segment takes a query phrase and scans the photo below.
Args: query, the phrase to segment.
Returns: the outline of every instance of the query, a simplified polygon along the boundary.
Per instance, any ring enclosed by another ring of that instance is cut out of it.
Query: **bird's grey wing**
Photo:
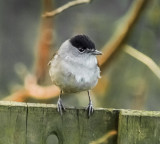
[[[53,54],[48,63],[49,67],[51,65],[51,61],[54,59],[57,54],[57,52]]]

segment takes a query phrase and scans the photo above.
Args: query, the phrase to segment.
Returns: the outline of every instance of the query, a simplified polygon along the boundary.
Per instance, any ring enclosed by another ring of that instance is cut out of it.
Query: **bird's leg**
[[[62,90],[61,90],[58,101],[57,102],[57,109],[58,111],[61,115],[62,117],[63,111],[65,111],[65,107],[63,106],[61,97],[62,93]]]
[[[89,118],[90,116],[93,112],[94,111],[91,99],[89,90],[88,92],[89,102],[87,109],[88,115]]]

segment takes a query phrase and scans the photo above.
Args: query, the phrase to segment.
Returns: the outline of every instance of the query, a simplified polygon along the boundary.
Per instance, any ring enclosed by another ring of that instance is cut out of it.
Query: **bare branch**
[[[29,99],[29,94],[27,90],[23,89],[19,90],[14,93],[13,93],[10,95],[2,99],[2,100],[7,101],[13,101],[22,102],[27,101],[28,97]]]
[[[117,135],[117,131],[113,130],[111,131],[110,131],[103,136],[97,140],[90,143],[91,144],[98,144],[107,143],[109,138],[113,136]]]
[[[98,57],[99,64],[101,67],[102,72],[103,72],[111,61],[115,56],[115,55],[119,53],[122,47],[121,47],[124,43],[126,39],[127,38],[129,33],[133,27],[138,18],[142,12],[146,5],[149,1],[150,0],[135,0],[132,5],[131,7],[124,17],[123,21],[119,24],[117,29],[111,38],[109,42],[104,46],[102,50],[103,54],[101,57]]]
[[[124,45],[124,51],[128,54],[141,62],[147,66],[160,80],[160,68],[151,58],[140,52],[132,47],[128,45]]]
[[[74,1],[68,2],[68,3],[58,8],[57,9],[50,12],[46,12],[46,13],[41,16],[43,17],[52,17],[62,12],[67,9],[72,7],[75,6],[82,4],[89,3],[92,1],[90,0],[76,0]]]
[[[24,89],[19,90],[14,93],[12,93],[12,94],[8,96],[3,99],[5,101],[10,101],[25,102],[29,99],[31,98],[34,99],[42,101],[44,101],[55,98],[56,97],[60,94],[60,89],[54,85],[50,86],[46,87],[48,86],[45,87],[37,85],[34,86],[36,87],[32,87],[34,88],[30,90]],[[32,90],[34,89],[35,91]]]
[[[35,69],[35,74],[37,78],[38,83],[40,84],[44,83],[46,77],[46,73],[48,70],[47,64],[49,60],[50,53],[50,49],[53,44],[53,31],[54,27],[53,26],[53,22],[54,22],[52,18],[47,19],[43,19],[42,17],[41,21],[40,34],[38,38],[37,45],[36,54]],[[45,12],[50,10],[53,9],[53,5],[52,0],[43,0],[43,11]]]
[[[28,75],[25,79],[25,81],[24,88],[4,98],[3,100],[17,101],[18,102],[26,101],[30,98],[36,99],[39,100],[46,100],[51,99],[58,96],[60,93],[60,89],[56,86],[55,85],[49,86],[41,86],[37,84],[37,81],[35,77],[31,75]]]

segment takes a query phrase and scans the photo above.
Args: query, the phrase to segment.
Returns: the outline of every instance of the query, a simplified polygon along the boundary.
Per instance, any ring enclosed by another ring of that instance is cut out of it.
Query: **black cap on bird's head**
[[[91,53],[95,55],[98,55],[103,54],[95,49],[95,43],[94,45],[93,41],[91,41],[89,37],[85,35],[77,35],[73,37],[70,39],[70,42],[72,45],[73,46],[79,50],[79,52],[84,53],[84,52]]]

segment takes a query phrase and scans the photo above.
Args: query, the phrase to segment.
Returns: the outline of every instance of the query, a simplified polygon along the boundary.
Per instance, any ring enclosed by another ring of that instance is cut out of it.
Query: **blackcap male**
[[[90,40],[88,36],[84,35],[77,35],[67,40],[62,44],[57,53],[51,60],[49,63],[50,67],[49,72],[49,74],[52,80],[53,84],[58,85],[56,86],[60,87],[61,91],[57,104],[58,108],[58,112],[62,115],[63,110],[65,110],[65,108],[62,103],[61,97],[62,93],[74,93],[83,91],[87,91],[88,92],[89,102],[87,109],[89,118],[93,111],[93,107],[89,91],[90,90],[94,87],[95,87],[98,81],[98,78],[100,78],[100,70],[98,66],[97,61],[96,55],[101,55],[102,53],[95,48],[95,44]]]

